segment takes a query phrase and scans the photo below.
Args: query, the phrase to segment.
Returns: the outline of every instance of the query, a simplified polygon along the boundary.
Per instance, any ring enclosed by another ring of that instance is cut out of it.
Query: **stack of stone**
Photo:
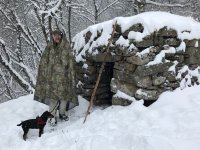
[[[101,66],[101,62],[100,62],[87,61],[83,63],[88,67],[86,68],[82,68],[83,64],[82,63],[80,63],[76,66],[77,74],[77,78],[80,84],[80,86],[78,83],[78,93],[88,100],[90,100],[91,96],[95,86],[97,78],[98,78],[99,72]],[[105,66],[103,73],[102,73],[100,81],[95,95],[95,99],[94,101],[95,105],[110,104],[111,104],[112,93],[110,91],[110,83],[113,73],[113,63],[107,63]]]
[[[200,54],[199,41],[198,39],[188,40],[181,40],[177,37],[177,33],[175,30],[165,27],[145,37],[142,41],[139,42],[127,37],[131,31],[142,33],[144,29],[142,24],[135,24],[126,31],[122,33],[120,26],[118,24],[111,48],[109,53],[105,53],[105,49],[106,45],[98,48],[99,53],[96,55],[92,55],[88,53],[85,57],[86,61],[81,63],[77,64],[77,68],[78,80],[84,84],[79,87],[80,94],[89,99],[93,90],[99,71],[100,64],[105,61],[107,65],[104,70],[101,81],[96,94],[96,103],[99,104],[110,102],[112,93],[114,94],[119,90],[124,93],[137,99],[143,99],[146,101],[156,101],[161,93],[167,90],[173,90],[180,86],[180,82],[187,76],[186,80],[184,81],[191,80],[191,85],[198,84],[199,81],[197,76],[189,74],[189,71],[195,70],[200,64]],[[112,104],[119,105],[127,105],[131,103],[129,100],[119,97],[112,97]],[[85,41],[87,43],[92,35],[90,31],[85,34]],[[156,60],[157,56],[163,54],[159,63],[151,64],[149,63]],[[127,41],[128,39],[128,45],[119,45],[119,39]],[[189,67],[187,70],[180,72],[180,71],[185,66]],[[99,31],[95,40],[102,36]],[[87,64],[87,70],[83,66]],[[182,31],[186,33],[191,31]],[[174,66],[174,70],[170,69]],[[148,51],[145,54],[144,51]],[[172,49],[176,51],[171,51]],[[190,76],[190,79],[187,77]]]

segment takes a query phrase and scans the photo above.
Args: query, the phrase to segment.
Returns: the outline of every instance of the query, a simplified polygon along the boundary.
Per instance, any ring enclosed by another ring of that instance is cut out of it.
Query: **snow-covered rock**
[[[130,17],[119,17],[112,20],[91,26],[77,34],[73,39],[73,48],[77,63],[81,64],[80,66],[87,64],[93,64],[89,67],[96,69],[96,72],[89,73],[87,77],[89,79],[95,79],[89,83],[85,83],[81,73],[79,74],[79,78],[87,90],[90,85],[95,83],[96,78],[92,78],[98,75],[98,67],[100,63],[105,61],[110,67],[106,68],[102,76],[107,79],[107,85],[114,89],[114,94],[118,90],[123,90],[124,93],[137,98],[144,98],[144,100],[156,100],[161,93],[167,90],[173,90],[179,87],[185,88],[185,87],[194,85],[200,83],[200,49],[199,45],[200,39],[200,23],[194,20],[193,18],[176,15],[165,12],[147,12]],[[108,42],[110,39],[113,28],[112,27],[117,21],[117,24],[114,36],[109,52],[105,52]],[[130,83],[136,89],[142,87],[141,91],[146,92],[147,96],[140,95],[133,89],[131,94],[129,90],[125,90]],[[137,81],[141,81],[145,78],[149,78],[152,80],[147,82],[154,84],[147,86],[138,85]],[[122,83],[117,85],[113,82],[109,85],[109,81],[113,78],[117,78],[115,79]],[[171,75],[173,75],[175,80],[172,81]],[[184,69],[186,65],[188,69]],[[83,97],[85,94],[83,91]]]

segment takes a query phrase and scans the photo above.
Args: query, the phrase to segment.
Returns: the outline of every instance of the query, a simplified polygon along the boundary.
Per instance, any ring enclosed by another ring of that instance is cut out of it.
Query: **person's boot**
[[[67,115],[63,114],[64,115],[59,114],[59,118],[62,120],[67,121],[69,120],[69,117]]]

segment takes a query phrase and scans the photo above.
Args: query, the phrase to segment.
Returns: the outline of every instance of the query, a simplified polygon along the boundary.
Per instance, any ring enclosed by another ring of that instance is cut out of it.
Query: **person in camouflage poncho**
[[[36,87],[34,97],[34,99],[49,105],[50,109],[54,115],[55,117],[56,115],[57,108],[56,110],[55,108],[58,102],[60,103],[59,108],[59,115],[61,119],[68,120],[68,116],[66,114],[66,106],[68,102],[73,102],[76,106],[78,103],[77,97],[75,91],[75,77],[72,52],[69,43],[61,31],[57,30],[53,32],[53,42],[49,43],[44,51],[40,61],[37,79]]]

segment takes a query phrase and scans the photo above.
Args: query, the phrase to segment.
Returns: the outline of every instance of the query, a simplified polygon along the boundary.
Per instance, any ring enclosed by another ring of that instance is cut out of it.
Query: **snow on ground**
[[[33,100],[33,95],[26,96],[0,104],[0,140],[0,149],[3,150],[70,150],[148,150],[199,150],[200,146],[200,86],[195,86],[182,90],[178,89],[173,92],[166,92],[161,95],[157,102],[148,107],[143,106],[143,101],[134,101],[131,105],[126,107],[118,106],[112,106],[105,109],[94,109],[92,113],[89,115],[85,125],[83,122],[88,103],[84,99],[79,96],[80,105],[74,108],[70,113],[70,120],[67,122],[59,122],[57,127],[50,127],[49,124],[46,124],[44,133],[40,139],[38,136],[38,130],[29,130],[27,142],[22,140],[22,129],[16,125],[23,120],[34,118],[41,113],[49,108],[45,105]]]

